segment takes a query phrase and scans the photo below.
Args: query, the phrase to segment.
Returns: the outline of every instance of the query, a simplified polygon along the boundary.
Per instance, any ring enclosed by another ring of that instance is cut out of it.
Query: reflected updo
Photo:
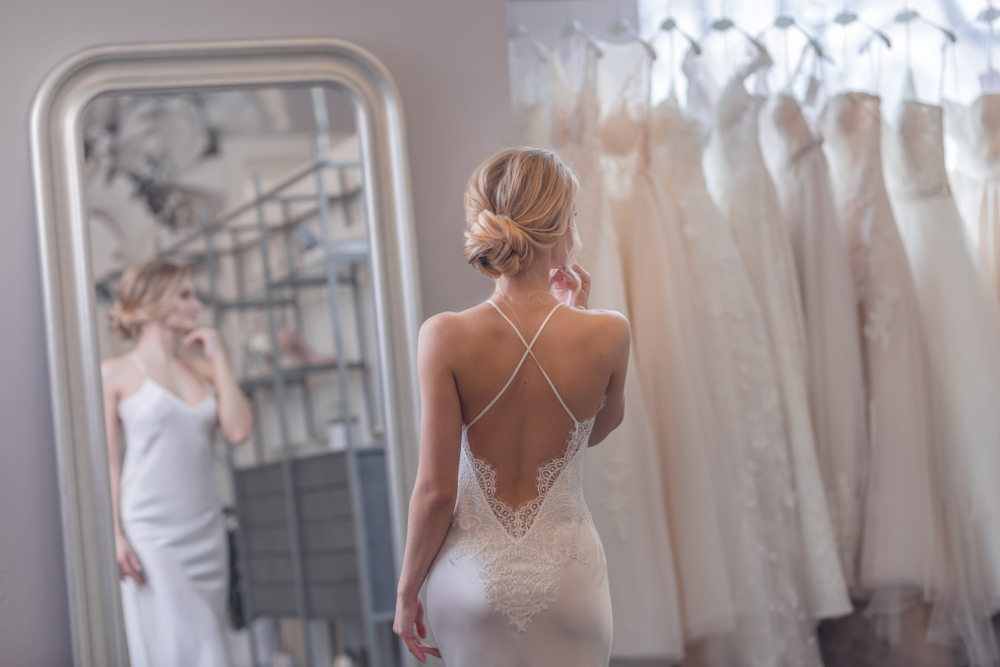
[[[479,271],[490,278],[516,274],[530,267],[537,251],[552,248],[569,229],[572,234],[573,251],[578,250],[579,242],[575,226],[571,224],[578,187],[577,177],[554,152],[541,149],[518,147],[501,151],[480,165],[469,180],[464,197],[467,224],[464,252],[466,260]]]
[[[117,300],[108,314],[111,329],[127,340],[136,337],[145,323],[161,319],[171,310],[175,298],[184,282],[190,276],[190,269],[179,264],[164,259],[157,259],[130,266],[123,274],[118,287]]]

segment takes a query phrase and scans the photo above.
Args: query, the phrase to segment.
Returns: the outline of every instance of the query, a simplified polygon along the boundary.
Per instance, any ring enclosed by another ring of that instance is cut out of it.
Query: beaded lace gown
[[[610,653],[616,658],[658,658],[672,661],[680,658],[683,651],[678,593],[655,439],[635,358],[631,354],[625,388],[626,413],[622,422],[600,446],[588,452],[588,463],[584,472],[584,487],[595,526],[600,533],[607,558],[613,616],[616,624]],[[617,236],[608,215],[600,161],[599,104],[596,87],[597,64],[594,52],[581,38],[572,45],[581,51],[568,62],[583,64],[579,91],[575,91],[556,51],[551,55],[552,132],[553,147],[577,175],[580,183],[575,220],[584,246],[577,261],[592,274],[589,307],[615,310],[629,317]]]
[[[596,416],[580,421],[571,413],[532,349],[560,304],[551,310],[529,343],[497,304],[488,301],[512,328],[526,349],[506,385],[475,419],[463,426],[457,503],[449,531],[427,577],[427,615],[447,667],[607,667],[613,624],[604,551],[583,497],[583,459]],[[530,355],[573,424],[563,454],[538,468],[536,498],[513,508],[502,499],[494,467],[487,460],[474,457],[469,441],[469,431],[511,387]]]
[[[143,568],[147,581],[141,585],[127,577],[121,584],[122,605],[130,662],[133,667],[224,667],[228,665],[225,609],[228,581],[227,550],[222,508],[215,481],[211,444],[217,417],[216,400],[211,391],[201,403],[190,405],[147,376],[138,392],[120,401],[117,407],[126,446],[121,478],[121,518],[123,529]],[[147,371],[139,356],[132,356],[144,376]]]
[[[796,98],[782,93],[772,98],[761,116],[762,143],[771,166],[792,244],[803,301],[808,359],[808,388],[819,462],[847,584],[855,588],[863,495],[863,467],[867,451],[867,418],[860,326],[849,252],[835,203],[829,169],[820,139],[814,136]]]
[[[950,192],[945,168],[942,107],[907,100],[901,107],[895,128],[883,139],[883,152],[887,157],[886,172],[898,225],[915,282],[930,363],[932,411],[938,424],[936,433],[949,458],[946,499],[953,504],[947,518],[950,528],[968,527],[968,532],[958,537],[964,541],[975,540],[986,573],[977,572],[959,560],[959,564],[979,591],[988,593],[993,610],[1000,609],[1000,486],[996,481],[996,471],[1000,469],[1000,307],[977,271],[967,245],[960,215]]]
[[[967,107],[958,103],[945,101],[945,127],[948,134],[957,144],[957,161],[950,177],[953,193],[964,222],[974,254],[977,258],[979,267],[992,287],[995,296],[1000,295],[1000,95],[984,94]]]
[[[738,612],[735,631],[709,637],[705,651],[689,657],[687,664],[797,666],[820,665],[813,623],[806,604],[802,535],[795,509],[789,501],[794,495],[789,446],[785,433],[779,386],[763,317],[729,227],[709,195],[701,167],[702,151],[708,135],[699,124],[684,114],[674,99],[667,99],[653,110],[654,165],[683,240],[697,293],[696,306],[698,328],[707,343],[709,376],[719,433],[711,456],[717,504],[724,517],[727,562]]]
[[[763,314],[780,385],[787,437],[790,444],[796,508],[804,543],[803,560],[807,582],[807,607],[813,618],[831,618],[849,613],[851,609],[818,461],[807,388],[805,327],[797,275],[788,232],[783,223],[776,188],[767,171],[758,138],[758,116],[761,100],[747,94],[743,81],[771,62],[767,52],[758,51],[752,61],[735,73],[719,94],[714,112],[715,132],[706,155],[706,171],[711,177],[710,186],[727,218]],[[709,76],[690,52],[685,63],[693,82]]]
[[[633,351],[659,450],[666,504],[674,551],[685,643],[707,635],[736,629],[733,588],[726,562],[724,529],[716,503],[710,456],[715,438],[707,369],[695,320],[693,287],[682,242],[652,172],[649,139],[649,55],[641,44],[605,44],[601,67],[602,118],[601,135],[609,211],[618,238],[633,335]]]

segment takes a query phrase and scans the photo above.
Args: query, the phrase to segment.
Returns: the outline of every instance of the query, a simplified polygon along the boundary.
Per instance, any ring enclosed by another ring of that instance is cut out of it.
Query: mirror
[[[49,337],[60,466],[76,664],[146,664],[146,658],[174,651],[179,665],[209,654],[212,665],[309,667],[403,664],[392,630],[409,451],[415,452],[414,361],[417,306],[400,110],[390,78],[369,54],[336,40],[283,40],[265,42],[94,49],[52,74],[38,96],[33,123],[44,264],[48,272]]]

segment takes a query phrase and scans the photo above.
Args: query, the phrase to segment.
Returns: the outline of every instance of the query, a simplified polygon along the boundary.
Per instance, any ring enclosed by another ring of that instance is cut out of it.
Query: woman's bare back
[[[567,443],[579,424],[597,416],[597,421],[604,421],[599,410],[606,396],[620,402],[620,387],[612,387],[612,380],[628,353],[628,325],[619,314],[608,311],[584,311],[545,303],[512,309],[507,303],[485,303],[460,313],[447,315],[454,343],[453,371],[472,454],[478,460],[487,462],[496,472],[496,497],[514,509],[538,497],[537,474],[545,464],[564,455]],[[518,370],[518,365],[535,336],[539,335]],[[614,423],[594,430],[601,434],[618,424]],[[509,379],[511,384],[500,394]]]

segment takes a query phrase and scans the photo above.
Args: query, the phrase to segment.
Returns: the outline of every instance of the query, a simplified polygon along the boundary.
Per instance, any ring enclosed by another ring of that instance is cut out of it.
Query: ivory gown
[[[608,564],[612,608],[616,626],[610,651],[614,658],[656,658],[677,661],[683,654],[678,593],[655,438],[641,386],[640,372],[634,353],[630,359],[625,389],[626,413],[622,424],[599,446],[588,452],[588,464],[584,471],[584,485],[594,523],[602,538]],[[592,274],[589,307],[615,310],[629,317],[617,236],[608,215],[600,160],[599,101],[596,88],[597,62],[593,50],[580,38],[572,44],[580,50],[570,62],[583,63],[579,92],[575,92],[556,50],[551,55],[552,131],[553,148],[576,173],[580,183],[575,219],[584,247],[577,261]]]
[[[705,159],[711,187],[727,217],[763,314],[776,367],[791,453],[798,517],[804,542],[803,560],[806,574],[809,610],[814,619],[833,618],[852,611],[818,462],[807,389],[805,329],[801,298],[789,236],[783,223],[775,186],[767,171],[759,143],[757,117],[761,101],[745,92],[744,79],[772,62],[766,52],[757,51],[752,61],[735,73],[719,95],[714,112],[715,131]],[[694,82],[707,77],[691,52],[684,63]],[[698,83],[707,91],[711,87]]]
[[[126,446],[120,482],[120,512],[123,529],[145,572],[146,584],[139,585],[129,577],[122,582],[121,591],[127,642],[132,667],[224,667],[229,664],[226,641],[227,549],[222,507],[215,483],[211,446],[218,408],[212,391],[199,404],[191,406],[147,376],[139,391],[119,402],[118,409]],[[138,356],[131,356],[145,376],[147,371]]]
[[[607,667],[613,627],[605,556],[583,496],[583,462],[596,414],[581,422],[572,414],[532,350],[548,322],[562,304],[556,303],[529,343],[505,313],[490,300],[495,311],[508,322],[526,349],[508,382],[478,416],[463,427],[457,502],[452,523],[427,577],[427,613],[444,662],[449,667]],[[573,422],[563,454],[538,467],[537,497],[512,509],[502,498],[495,469],[487,460],[474,457],[468,433],[507,391],[516,392],[522,384],[512,385],[529,356],[544,376],[563,409]]]
[[[946,132],[957,144],[957,161],[950,178],[953,194],[964,222],[978,266],[991,286],[995,297],[1000,298],[1000,95],[987,94],[981,96],[967,107],[955,102],[944,101]]]
[[[851,589],[856,587],[864,486],[864,465],[867,455],[867,417],[860,327],[850,256],[834,200],[830,174],[820,139],[814,136],[798,102],[788,94],[773,96],[761,115],[761,139],[773,173],[790,237],[802,293],[807,348],[808,388],[818,457],[846,581]]]
[[[701,168],[702,151],[708,136],[698,123],[687,117],[674,100],[668,98],[653,110],[654,166],[684,245],[696,295],[697,328],[706,343],[708,375],[719,433],[712,454],[713,483],[717,502],[724,519],[727,560],[737,612],[736,631],[713,636],[685,664],[797,666],[821,665],[812,619],[808,611],[801,530],[795,508],[789,444],[785,434],[780,392],[765,323],[729,227],[709,196]]]

